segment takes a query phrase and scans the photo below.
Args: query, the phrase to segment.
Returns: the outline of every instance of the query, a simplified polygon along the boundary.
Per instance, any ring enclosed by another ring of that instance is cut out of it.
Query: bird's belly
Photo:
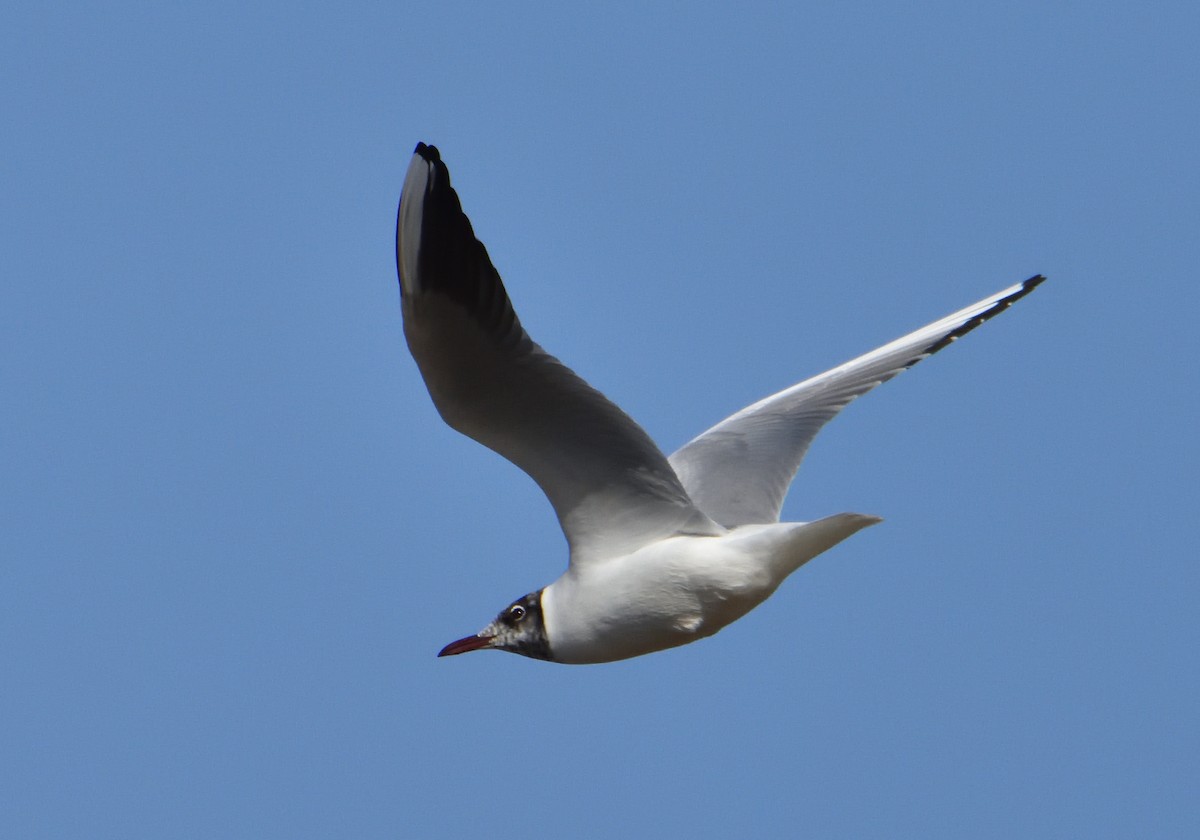
[[[558,662],[584,664],[619,660],[681,645],[712,635],[747,613],[770,595],[778,584],[761,560],[731,551],[718,538],[676,537],[688,550],[672,551],[674,540],[578,574],[569,573],[544,591],[542,599],[553,658]],[[692,543],[696,540],[705,540],[699,552]]]

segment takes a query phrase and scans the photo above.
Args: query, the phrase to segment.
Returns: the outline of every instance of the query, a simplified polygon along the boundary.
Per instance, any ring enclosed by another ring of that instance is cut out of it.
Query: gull
[[[419,142],[406,174],[397,215],[397,261],[405,337],[436,408],[446,424],[505,457],[528,474],[548,497],[569,545],[568,569],[553,583],[513,601],[479,632],[445,645],[439,657],[492,648],[559,663],[586,664],[616,661],[678,646],[712,635],[761,604],[801,565],[881,518],[849,511],[809,522],[779,522],[783,499],[814,436],[848,403],[962,337],[1033,290],[1045,278],[1036,275],[868,353],[754,403],[713,426],[667,458],[633,419],[530,338],[518,319],[500,277],[467,218],[437,148]]]

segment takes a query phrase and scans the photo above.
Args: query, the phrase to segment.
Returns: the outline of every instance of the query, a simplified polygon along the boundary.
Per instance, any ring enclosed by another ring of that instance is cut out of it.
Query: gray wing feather
[[[664,455],[636,422],[532,340],[521,326],[498,274],[464,213],[436,148],[419,143],[405,179],[397,220],[397,260],[406,338],[439,413],[449,425],[515,463],[535,480],[552,503],[571,548],[572,563],[624,554],[651,541],[679,532],[714,533],[721,529],[697,511]]]

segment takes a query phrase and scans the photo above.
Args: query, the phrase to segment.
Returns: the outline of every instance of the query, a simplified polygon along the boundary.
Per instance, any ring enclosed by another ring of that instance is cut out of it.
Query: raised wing
[[[476,239],[436,147],[418,144],[404,183],[397,219],[397,261],[406,339],[440,415],[452,427],[512,461],[534,479],[552,503],[570,546],[572,563],[623,555],[649,542],[677,533],[716,533],[722,530],[695,508],[667,460],[643,429],[611,402],[530,339],[522,327],[484,246]]]
[[[707,515],[727,528],[750,523],[777,522],[783,499],[816,433],[851,401],[955,341],[1033,290],[1044,278],[1040,274],[959,311],[873,351],[762,400],[734,414],[683,446],[669,460],[694,503]]]

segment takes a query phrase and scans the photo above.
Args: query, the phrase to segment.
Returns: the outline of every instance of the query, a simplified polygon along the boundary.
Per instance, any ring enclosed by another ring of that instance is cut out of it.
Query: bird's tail
[[[862,529],[883,521],[881,517],[848,512],[831,516],[812,522],[796,524],[788,534],[785,548],[776,554],[777,562],[781,564],[780,579],[789,575],[809,560],[826,551]]]

